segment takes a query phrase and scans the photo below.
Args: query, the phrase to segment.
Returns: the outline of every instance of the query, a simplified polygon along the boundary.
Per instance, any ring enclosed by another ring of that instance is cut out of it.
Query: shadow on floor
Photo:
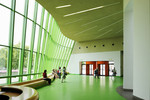
[[[124,91],[123,86],[119,86],[121,87],[117,87],[116,90],[119,94],[128,100],[144,100],[139,98],[138,98],[134,96],[133,95],[133,91],[131,90],[125,90]]]

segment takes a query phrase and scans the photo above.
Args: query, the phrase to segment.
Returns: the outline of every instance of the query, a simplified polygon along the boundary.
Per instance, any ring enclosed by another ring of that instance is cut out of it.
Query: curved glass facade
[[[25,81],[42,77],[41,73],[42,73],[44,69],[47,69],[49,74],[53,69],[55,69],[59,67],[59,66],[63,67],[68,65],[68,63],[72,50],[74,43],[74,41],[64,36],[61,32],[58,25],[57,24],[53,17],[39,4],[34,0],[0,0],[0,55],[0,84],[11,84],[13,83]]]

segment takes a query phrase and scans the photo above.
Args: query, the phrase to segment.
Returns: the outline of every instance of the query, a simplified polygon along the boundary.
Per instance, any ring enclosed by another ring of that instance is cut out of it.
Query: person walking
[[[63,67],[62,77],[62,81],[61,81],[63,84],[63,81],[66,77],[66,69],[67,68]]]
[[[94,71],[94,78],[97,78],[95,77],[99,78],[98,72],[98,68],[97,67]]]

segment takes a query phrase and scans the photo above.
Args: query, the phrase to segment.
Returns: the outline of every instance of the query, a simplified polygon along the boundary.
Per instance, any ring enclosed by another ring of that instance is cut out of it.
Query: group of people
[[[63,83],[65,78],[66,78],[67,72],[66,73],[66,69],[67,68],[63,67],[62,71],[60,66],[58,70],[54,69],[52,71],[53,76],[54,74],[54,79],[57,78],[61,79],[62,84]],[[47,70],[44,70],[43,75],[43,79],[49,82],[48,83],[50,86],[51,82],[51,79],[47,77]],[[62,79],[61,77],[62,75]]]
[[[99,74],[98,71],[99,71],[97,67],[94,71],[94,78],[97,78],[95,77],[99,78]],[[115,67],[114,67],[113,71],[112,69],[113,75],[111,76],[116,76],[117,73]]]

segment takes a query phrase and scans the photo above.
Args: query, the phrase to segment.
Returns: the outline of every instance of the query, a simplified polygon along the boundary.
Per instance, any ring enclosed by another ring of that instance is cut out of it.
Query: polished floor
[[[61,80],[58,79],[53,82],[50,86],[46,86],[36,90],[39,92],[39,96],[40,100],[126,100],[126,99],[119,95],[116,91],[116,89],[117,87],[122,85],[123,83],[123,79],[120,77],[109,77],[101,76],[100,79],[96,79],[92,77],[94,76],[73,75],[68,75],[64,83],[61,83]]]

